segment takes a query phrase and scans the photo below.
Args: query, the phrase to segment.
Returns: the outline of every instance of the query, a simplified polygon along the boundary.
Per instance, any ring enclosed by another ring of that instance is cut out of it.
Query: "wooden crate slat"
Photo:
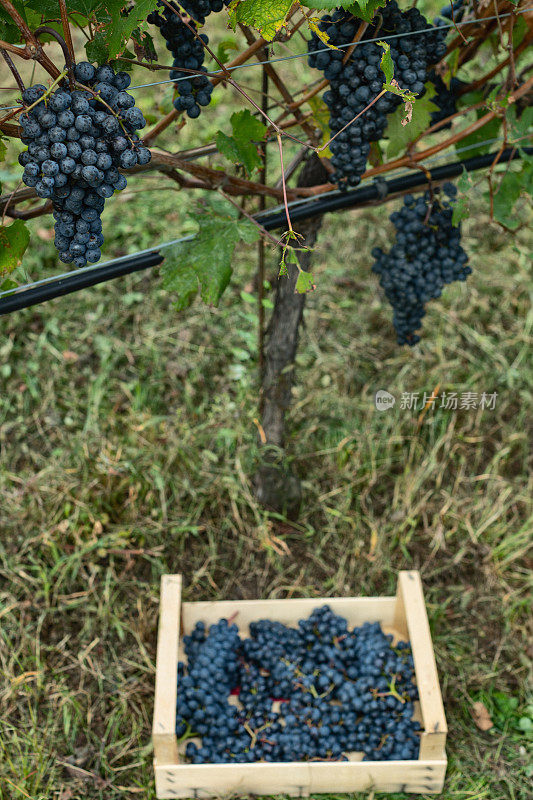
[[[388,625],[392,625],[396,604],[396,597],[355,597],[351,598],[330,598],[290,599],[217,601],[207,602],[183,602],[182,607],[183,633],[190,632],[196,622],[201,620],[208,624],[214,623],[223,617],[232,619],[241,629],[245,629],[250,623],[267,615],[269,619],[294,625],[299,618],[307,616],[316,608],[327,604],[336,613],[346,618],[350,625],[360,625],[364,622],[378,622]]]
[[[181,603],[181,575],[169,575],[162,578],[153,733],[157,798],[209,798],[222,796],[279,794],[306,797],[313,793],[371,791],[434,794],[442,791],[446,768],[445,752],[446,726],[420,578],[417,572],[400,572],[396,597],[366,598],[313,598],[307,599],[198,602]],[[420,712],[425,730],[421,737],[420,759],[416,761],[378,762],[315,762],[202,765],[180,763],[175,732],[177,685],[177,665],[179,654],[183,655],[182,635],[191,631],[197,621],[202,620],[208,625],[224,617],[233,619],[245,635],[252,620],[267,618],[293,625],[324,603],[348,620],[349,626],[378,621],[385,630],[411,642],[420,696]]]
[[[421,580],[418,571],[400,571],[398,580],[397,607],[394,624],[399,631],[407,634],[412,647],[421,712],[425,735],[422,736],[420,757],[425,758],[437,755],[442,755],[446,739],[447,727],[434,654],[429,624],[424,600]]]
[[[175,734],[177,691],[177,666],[180,635],[181,575],[163,575],[161,579],[160,602],[160,611],[157,648],[155,693],[154,704],[153,733],[154,752],[157,764],[168,764],[177,763],[178,759],[177,739]]]
[[[282,794],[305,797],[312,793],[369,791],[410,792],[430,794],[440,792],[446,768],[446,760],[423,761],[355,762],[319,762],[260,763],[248,765],[211,765],[207,770],[201,765],[189,765],[162,767],[156,767],[156,784],[158,798],[205,798],[217,796],[256,794]]]

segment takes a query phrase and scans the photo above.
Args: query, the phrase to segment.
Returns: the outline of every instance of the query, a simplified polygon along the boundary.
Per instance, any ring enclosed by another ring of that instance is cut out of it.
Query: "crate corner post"
[[[160,608],[157,645],[156,674],[152,736],[153,741],[157,796],[163,796],[160,792],[160,770],[167,766],[178,764],[178,745],[175,731],[176,717],[178,652],[180,633],[181,598],[182,578],[180,574],[169,574],[161,576]]]
[[[400,633],[409,639],[412,649],[424,731],[421,737],[419,760],[437,760],[446,762],[445,750],[447,731],[447,726],[428,619],[420,574],[417,570],[399,571],[395,616],[395,625]]]

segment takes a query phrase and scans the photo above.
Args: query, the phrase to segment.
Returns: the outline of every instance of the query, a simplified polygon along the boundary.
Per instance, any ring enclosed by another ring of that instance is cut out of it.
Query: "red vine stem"
[[[8,0],[0,0],[0,3],[18,28],[27,44],[30,55],[29,58],[35,58],[54,79],[61,73],[44,52],[41,45],[32,32],[23,18],[12,3]]]
[[[67,10],[65,0],[59,0],[59,4],[64,37],[70,57],[71,64],[73,65],[75,61],[75,56]],[[74,78],[73,69],[70,67],[68,77],[71,91],[74,87]]]
[[[284,175],[283,150],[281,138],[281,134],[278,132],[277,136],[280,159],[281,169],[282,182],[283,200],[287,222],[289,231],[293,232],[288,205],[286,183]]]

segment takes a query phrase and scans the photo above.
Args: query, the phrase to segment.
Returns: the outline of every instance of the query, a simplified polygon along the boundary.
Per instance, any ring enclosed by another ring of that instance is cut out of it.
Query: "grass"
[[[232,283],[217,310],[196,304],[178,317],[155,272],[127,278],[0,319],[0,666],[0,800],[110,800],[154,796],[150,741],[159,579],[164,572],[183,572],[186,600],[392,593],[399,568],[418,568],[422,573],[450,730],[445,800],[524,800],[528,796],[529,700],[527,693],[533,655],[528,640],[532,522],[528,440],[532,377],[531,240],[524,225],[512,239],[489,223],[480,201],[464,230],[474,272],[467,285],[450,286],[426,316],[422,343],[413,351],[396,347],[388,309],[370,271],[370,248],[391,239],[386,208],[327,217],[317,246],[314,271],[319,288],[309,297],[298,357],[298,383],[289,417],[288,458],[303,481],[305,501],[297,522],[266,513],[254,500],[251,486],[258,453],[257,314],[246,296],[255,268],[254,252],[238,251]],[[108,205],[105,215],[106,256],[129,252],[191,230],[184,214],[190,200],[153,177],[147,183],[155,192],[140,193],[140,179]],[[498,392],[495,410],[430,410],[425,414],[400,408],[401,392],[430,393],[439,385],[439,392]],[[58,270],[44,220],[31,222],[36,242],[24,262],[25,275],[35,277]],[[471,714],[475,701],[484,701],[496,724],[490,732],[478,731]],[[217,106],[205,113],[201,135],[208,139],[226,117]],[[379,388],[397,396],[395,408],[379,413],[372,399]],[[156,91],[150,101],[164,102]]]

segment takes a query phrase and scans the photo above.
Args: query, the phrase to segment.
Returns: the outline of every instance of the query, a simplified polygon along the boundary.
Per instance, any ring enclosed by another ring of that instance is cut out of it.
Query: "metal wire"
[[[517,11],[483,18],[478,18],[453,24],[433,26],[417,31],[395,34],[369,39],[365,39],[337,46],[337,50],[365,44],[383,41],[389,41],[408,36],[422,35],[437,30],[454,28],[458,26],[500,19],[533,10],[533,6]],[[270,64],[292,60],[328,51],[332,49],[326,46],[316,50],[270,59]],[[259,60],[228,68],[202,73],[208,76],[216,76],[229,71],[260,66],[267,62]],[[130,91],[138,89],[173,83],[191,79],[190,74],[173,80],[167,80],[128,87]],[[173,66],[168,69],[179,69]]]
[[[514,11],[482,18],[476,18],[459,22],[430,27],[417,31],[402,33],[362,40],[341,45],[338,45],[338,49],[343,49],[370,43],[385,41],[389,41],[408,36],[422,35],[440,29],[454,29],[460,26],[502,19],[511,16],[515,16],[533,10],[533,6]],[[215,70],[201,73],[207,77],[213,77],[233,71],[261,66],[267,62],[259,61],[250,62],[225,69]],[[270,64],[279,63],[329,51],[332,48],[325,47],[314,50],[268,60]],[[177,78],[137,85],[129,87],[129,91],[169,84],[173,84],[192,79],[190,74]],[[24,107],[19,105],[12,106],[2,106],[0,110],[11,110]],[[173,66],[168,67],[169,71],[177,68]]]
[[[77,270],[72,270],[51,276],[7,290],[0,292],[0,298],[44,285],[52,281],[61,280],[71,276],[87,273],[103,267],[108,267],[122,263],[136,257],[165,249],[177,244],[192,240],[193,234],[161,243],[153,247],[138,251],[95,265],[88,266]],[[318,197],[323,198],[329,198],[341,193],[337,188],[317,196],[295,200],[288,203],[289,210],[294,207],[302,208],[317,201]],[[504,138],[500,137],[478,142],[456,149],[454,153],[458,154],[487,145],[504,142]],[[442,161],[451,164],[456,162],[447,161],[447,157],[443,154],[434,156],[423,163],[428,164],[435,164]],[[393,170],[388,176],[395,176],[399,179],[410,175],[413,171],[400,172]],[[269,209],[269,213],[275,214],[285,208],[283,204]],[[371,184],[374,178],[366,178],[361,185]]]

